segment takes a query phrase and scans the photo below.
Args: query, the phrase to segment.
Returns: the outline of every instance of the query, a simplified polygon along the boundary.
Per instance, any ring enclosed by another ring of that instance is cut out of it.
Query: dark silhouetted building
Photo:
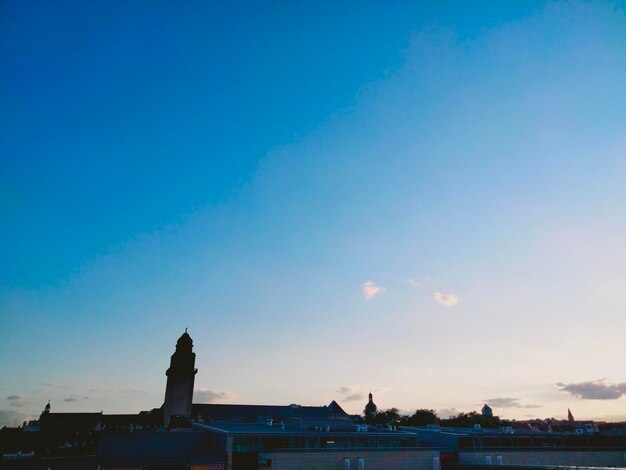
[[[368,398],[368,402],[365,407],[364,411],[365,417],[367,423],[371,423],[375,420],[377,413],[377,407],[373,401],[373,396],[371,392],[370,391]]]
[[[192,415],[192,403],[195,374],[198,372],[195,368],[195,353],[193,353],[193,342],[186,330],[177,341],[175,353],[171,356],[170,366],[166,372],[167,380],[164,404],[163,409],[164,426],[168,427],[172,417],[185,418],[189,419]]]
[[[211,404],[193,404],[193,386],[196,373],[192,339],[186,331],[178,340],[168,369],[164,404],[160,407],[134,414],[107,415],[103,413],[53,413],[47,404],[39,419],[19,428],[0,428],[0,467],[4,470],[74,469],[95,470],[129,469],[242,470],[267,468],[277,470],[321,469],[383,470],[479,470],[486,465],[500,470],[522,468],[533,465],[538,469],[564,465],[570,466],[623,467],[626,463],[626,436],[618,433],[602,433],[591,423],[583,428],[568,426],[566,432],[554,432],[549,425],[546,432],[538,426],[495,426],[491,429],[447,427],[431,424],[424,427],[398,427],[388,424],[364,424],[361,416],[349,416],[335,400],[326,406]],[[379,422],[382,418],[370,392],[364,412],[367,423]],[[483,419],[493,414],[489,405],[482,408]]]

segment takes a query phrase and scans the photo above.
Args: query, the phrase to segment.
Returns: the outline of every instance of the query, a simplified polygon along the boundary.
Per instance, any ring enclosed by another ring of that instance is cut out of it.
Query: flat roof
[[[219,422],[200,423],[192,422],[194,428],[199,429],[216,432],[234,434],[261,434],[288,435],[292,434],[307,435],[343,435],[384,436],[388,437],[395,436],[416,436],[413,432],[402,430],[391,431],[387,430],[380,430],[356,431],[356,429],[346,430],[333,430],[327,431],[317,430],[319,431],[303,429],[289,424],[282,425],[276,424],[271,426],[258,423],[241,423]]]

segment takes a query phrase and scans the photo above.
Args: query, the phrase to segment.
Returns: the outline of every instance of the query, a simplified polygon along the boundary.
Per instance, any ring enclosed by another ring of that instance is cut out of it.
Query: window
[[[344,458],[344,470],[350,470],[350,459],[348,458]]]
[[[365,470],[365,462],[364,458],[360,457],[359,459],[358,457],[358,470]]]

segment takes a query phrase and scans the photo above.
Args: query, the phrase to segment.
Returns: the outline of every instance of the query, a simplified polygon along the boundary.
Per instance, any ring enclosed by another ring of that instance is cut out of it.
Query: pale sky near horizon
[[[177,339],[187,326],[197,355],[196,402],[320,405],[335,399],[352,414],[362,411],[370,389],[379,408],[434,408],[442,414],[478,410],[487,401],[502,418],[566,417],[626,420],[626,376],[622,362],[626,349],[626,25],[624,2],[460,2],[352,3],[238,3],[234,5],[163,2],[2,2],[0,15],[0,425],[38,415],[49,399],[54,411],[136,412],[162,405],[166,370]]]

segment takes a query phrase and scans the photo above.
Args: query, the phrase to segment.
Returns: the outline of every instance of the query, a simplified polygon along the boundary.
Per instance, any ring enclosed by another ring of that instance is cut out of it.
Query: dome
[[[377,407],[373,401],[373,397],[371,393],[369,395],[369,400],[365,407],[365,413],[374,413],[377,411]]]

